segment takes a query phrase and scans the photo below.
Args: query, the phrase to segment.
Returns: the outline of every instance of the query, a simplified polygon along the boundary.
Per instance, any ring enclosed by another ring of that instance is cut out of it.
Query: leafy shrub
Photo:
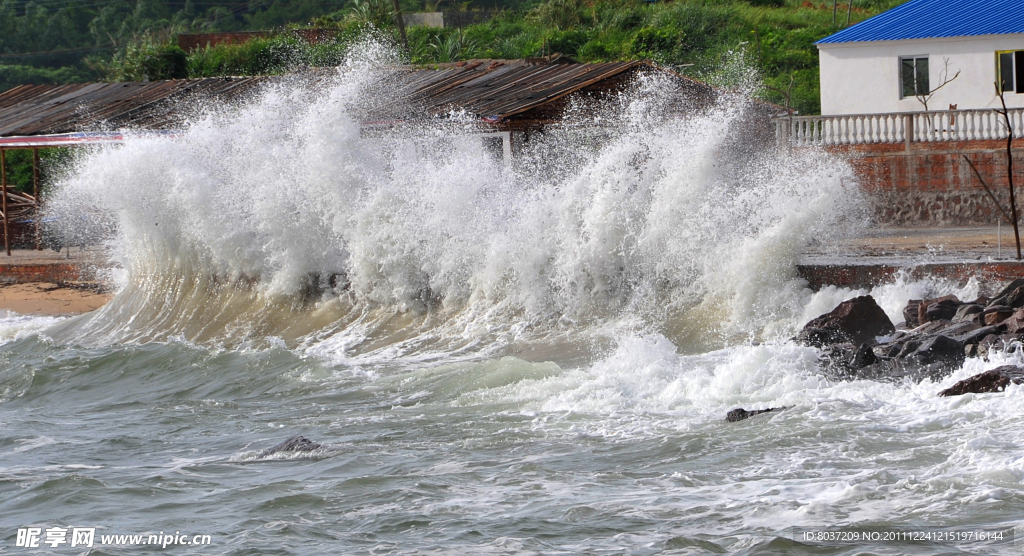
[[[75,67],[49,68],[40,68],[22,65],[0,65],[0,92],[18,85],[29,84],[57,84],[89,81],[92,76],[86,71]]]
[[[188,68],[189,62],[187,54],[175,45],[158,42],[145,36],[141,41],[128,45],[123,53],[117,53],[108,64],[101,64],[97,67],[110,81],[147,81],[188,78],[189,74]]]
[[[622,31],[628,31],[639,28],[644,26],[648,19],[647,13],[639,8],[629,8],[627,7],[616,10],[611,20],[611,26]]]
[[[561,53],[568,56],[575,56],[581,46],[588,42],[590,36],[587,32],[580,30],[570,30],[568,31],[554,31],[548,38],[548,51],[551,53]]]
[[[557,30],[564,30],[581,25],[586,17],[587,8],[581,0],[549,0],[535,8],[528,14],[527,19],[539,24],[552,27]]]
[[[662,60],[673,51],[678,39],[678,34],[668,29],[660,28],[645,28],[637,32],[630,45],[630,53],[635,57],[641,59]]]

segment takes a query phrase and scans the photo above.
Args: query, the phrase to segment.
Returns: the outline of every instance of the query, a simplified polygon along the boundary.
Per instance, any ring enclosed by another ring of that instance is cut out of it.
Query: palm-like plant
[[[383,29],[392,25],[395,18],[395,13],[392,3],[387,0],[354,0],[353,4],[350,10],[349,17],[365,25],[370,25],[379,29]]]
[[[441,63],[455,62],[463,59],[472,57],[477,49],[477,45],[474,42],[467,39],[460,28],[446,37],[438,37],[429,44],[428,47],[432,54],[436,62]]]

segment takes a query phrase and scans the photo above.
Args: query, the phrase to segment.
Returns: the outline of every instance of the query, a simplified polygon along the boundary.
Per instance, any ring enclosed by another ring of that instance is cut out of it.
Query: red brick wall
[[[847,156],[874,207],[875,218],[880,224],[896,226],[972,226],[995,225],[1000,214],[963,157],[968,156],[1008,212],[1008,198],[1005,141],[963,141],[956,142],[915,143],[907,150],[905,144],[887,144],[834,147],[829,150]],[[1019,198],[1024,189],[1024,139],[1014,141],[1014,179],[1018,196],[1018,209],[1024,208],[1024,199]]]
[[[905,265],[869,264],[840,264],[800,265],[796,268],[800,276],[808,281],[810,287],[816,291],[827,285],[855,288],[870,288],[878,284],[895,281],[897,274],[909,271],[910,277],[917,279],[932,277],[942,278],[963,284],[973,277],[993,285],[1005,283],[1024,275],[1024,263],[1015,261],[921,264],[909,268]]]
[[[61,284],[65,282],[82,280],[91,278],[94,273],[78,264],[73,263],[59,264],[0,264],[0,283],[7,283],[45,282]]]

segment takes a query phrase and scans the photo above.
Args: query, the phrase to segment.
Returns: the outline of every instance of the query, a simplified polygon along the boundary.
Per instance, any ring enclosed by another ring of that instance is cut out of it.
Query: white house
[[[863,114],[923,111],[925,99],[930,110],[990,108],[1001,106],[995,84],[1000,80],[1007,107],[1024,107],[1024,0],[910,0],[900,6],[818,41],[822,115]]]

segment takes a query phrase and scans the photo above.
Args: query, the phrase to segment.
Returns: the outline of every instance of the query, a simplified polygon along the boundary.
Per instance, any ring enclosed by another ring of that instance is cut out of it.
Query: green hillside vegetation
[[[489,20],[459,29],[408,28],[408,59],[415,64],[443,63],[476,58],[510,59],[560,53],[582,61],[647,60],[688,75],[720,83],[726,58],[741,56],[751,71],[757,71],[764,85],[758,96],[783,105],[787,104],[805,114],[819,113],[818,56],[814,42],[847,26],[867,18],[899,4],[901,0],[855,0],[852,11],[847,4],[828,5],[790,0],[715,1],[687,0],[648,2],[641,0],[547,0],[531,7],[497,10]],[[304,66],[336,65],[351,42],[373,29],[397,43],[398,37],[391,0],[354,0],[346,8],[314,19],[310,26],[338,28],[340,38],[334,43],[311,46],[287,33],[238,45],[222,45],[187,54],[168,42],[147,38],[119,52],[109,64],[96,64],[109,80],[275,74]]]
[[[1,0],[0,13],[0,90],[22,83],[63,83],[93,80],[142,80],[229,75],[258,75],[279,73],[307,66],[327,66],[339,63],[350,43],[370,31],[399,43],[391,0],[253,0],[246,4],[232,4],[216,0],[139,0],[121,3],[108,0]],[[408,59],[415,64],[443,63],[475,58],[521,58],[558,52],[582,61],[647,60],[685,74],[715,81],[726,57],[739,54],[764,82],[763,98],[791,106],[805,114],[819,111],[816,40],[898,4],[902,0],[854,0],[854,7],[796,0],[662,0],[475,0],[454,6],[426,0],[401,0],[403,12],[487,10],[485,21],[458,29],[408,28]],[[186,54],[174,44],[178,33],[292,28],[302,26],[337,28],[338,41],[312,46],[286,32],[240,45],[223,45]]]
[[[64,83],[94,80],[152,80],[173,78],[275,74],[311,66],[330,66],[339,63],[352,43],[368,33],[399,44],[391,0],[256,0],[240,6],[213,0],[140,0],[122,5],[105,0],[65,0],[51,5],[22,0],[1,0],[0,7],[0,87],[4,89],[20,83]],[[855,0],[852,11],[847,4],[814,4],[801,0],[671,0],[651,3],[640,0],[478,0],[461,4],[455,9],[478,10],[483,22],[456,29],[408,28],[408,60],[426,65],[478,58],[508,59],[539,56],[557,52],[584,61],[647,60],[682,73],[727,86],[726,60],[742,58],[747,72],[757,72],[763,85],[756,95],[807,114],[819,112],[818,57],[813,42],[851,24],[896,6],[903,0]],[[240,45],[222,45],[187,53],[176,46],[176,34],[184,32],[255,30],[272,28],[283,31],[276,36],[256,39]],[[28,151],[10,153],[10,182],[23,190],[31,189],[31,166]],[[337,28],[337,41],[311,46],[287,31],[300,26]],[[401,0],[403,13],[454,9],[446,5],[418,0]],[[58,156],[59,151],[43,152],[46,160]]]

